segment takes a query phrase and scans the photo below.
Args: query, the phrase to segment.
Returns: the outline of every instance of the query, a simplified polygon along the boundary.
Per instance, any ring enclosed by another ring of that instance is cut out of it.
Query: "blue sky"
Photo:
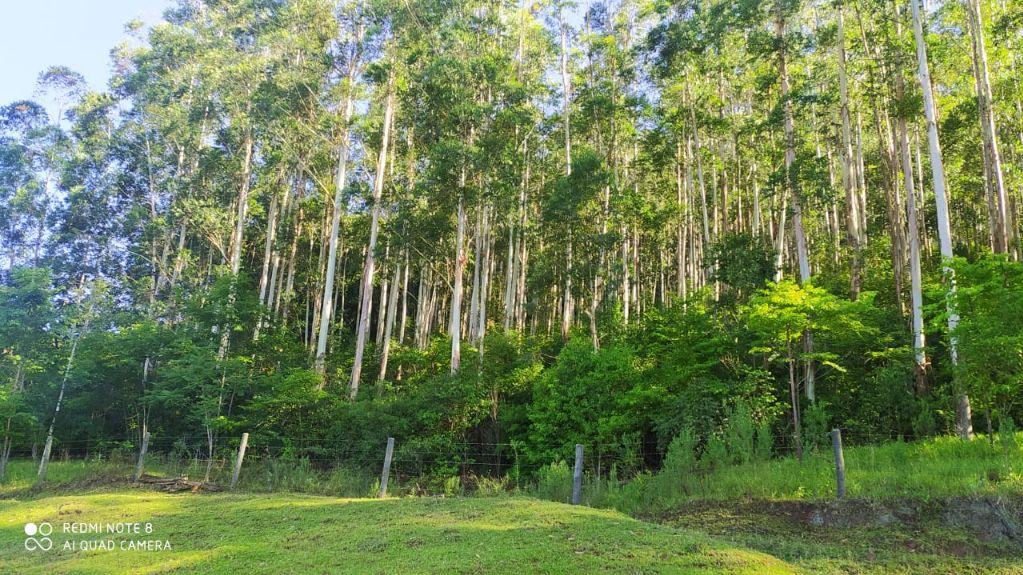
[[[15,100],[32,99],[37,76],[44,68],[59,64],[68,66],[84,75],[91,88],[98,90],[104,89],[110,74],[109,51],[125,37],[124,24],[133,19],[139,18],[150,24],[160,20],[163,10],[171,4],[171,0],[2,0],[0,11],[0,106]]]

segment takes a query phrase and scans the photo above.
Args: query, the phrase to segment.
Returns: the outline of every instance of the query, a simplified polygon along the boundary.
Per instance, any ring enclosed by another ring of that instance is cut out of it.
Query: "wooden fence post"
[[[831,431],[835,463],[837,495],[838,498],[844,498],[846,494],[845,468],[841,434],[841,430],[836,428]]]
[[[141,447],[133,480],[134,482],[138,482],[143,472],[144,461],[147,451],[150,438],[150,434],[147,430],[143,435]]]
[[[379,497],[382,498],[386,497],[388,483],[390,470],[390,466],[392,461],[394,445],[394,437],[388,437],[385,453],[384,462],[381,477]]]
[[[580,504],[582,487],[583,469],[583,445],[579,444],[575,444],[575,462],[573,476],[572,499],[572,504],[576,505]]]
[[[236,487],[239,477],[242,464],[247,446],[249,434],[243,432],[233,472],[230,488],[233,489]]]

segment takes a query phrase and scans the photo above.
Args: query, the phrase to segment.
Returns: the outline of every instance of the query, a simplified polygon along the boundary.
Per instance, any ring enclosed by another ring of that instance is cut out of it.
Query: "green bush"
[[[723,433],[729,457],[733,463],[747,463],[754,458],[754,445],[755,425],[749,409],[745,403],[740,401],[730,409],[724,427]]]
[[[774,442],[773,430],[769,421],[765,420],[756,427],[756,439],[754,447],[754,461],[766,461],[771,458]]]
[[[729,457],[727,445],[719,434],[714,433],[709,436],[703,455],[700,459],[701,466],[707,469],[711,469],[723,466],[729,464]]]
[[[1015,421],[1009,416],[1002,416],[999,421],[998,437],[999,441],[1006,452],[1013,452],[1017,446],[1016,429]]]
[[[656,494],[660,499],[667,500],[675,498],[684,492],[684,485],[696,468],[697,462],[697,436],[692,430],[687,428],[672,440],[665,456],[661,470],[649,483],[651,488],[656,490]]]
[[[573,472],[564,460],[541,467],[538,473],[535,489],[536,496],[542,499],[566,503],[571,503]]]

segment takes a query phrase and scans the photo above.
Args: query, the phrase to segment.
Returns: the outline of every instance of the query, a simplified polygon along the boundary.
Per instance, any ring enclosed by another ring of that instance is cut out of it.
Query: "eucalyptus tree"
[[[3,241],[3,253],[0,257],[6,258],[6,268],[12,270],[15,266],[39,262],[47,226],[46,219],[50,206],[48,191],[53,174],[57,168],[54,161],[59,158],[60,132],[55,126],[51,126],[48,114],[41,104],[30,101],[19,101],[0,107],[0,237]]]
[[[346,32],[351,35],[345,40],[344,61],[344,98],[341,107],[341,130],[337,164],[333,185],[334,194],[330,217],[329,246],[327,253],[326,269],[323,287],[314,366],[323,375],[329,330],[334,307],[333,302],[334,283],[339,239],[339,230],[343,207],[343,194],[348,182],[348,166],[351,142],[351,130],[350,125],[354,108],[358,78],[362,64],[363,40],[366,25],[360,20],[363,16],[356,8],[352,17],[353,27]]]
[[[922,92],[935,200],[939,241],[946,292],[945,300],[947,321],[949,336],[949,352],[953,366],[958,363],[958,352],[955,332],[959,321],[956,299],[956,287],[955,272],[951,265],[953,254],[949,211],[944,168],[941,147],[938,130],[937,111],[933,93],[925,38],[922,21],[921,9],[917,0],[910,0],[917,59],[917,76]],[[966,439],[972,437],[972,417],[969,399],[967,393],[959,393],[957,405],[957,432]]]
[[[393,123],[395,101],[393,72],[384,69],[381,88],[384,110],[381,125],[381,133],[371,197],[369,201],[371,213],[370,231],[366,249],[361,287],[362,297],[359,308],[359,316],[357,324],[355,356],[350,379],[350,396],[353,400],[357,397],[363,361],[363,355],[368,334],[376,259],[377,241],[379,233],[384,189],[387,172],[387,162],[389,155],[389,145]],[[386,286],[381,292],[381,301],[383,301],[387,291]],[[380,317],[384,317],[384,309],[380,308]]]
[[[993,96],[985,37],[986,36],[980,0],[966,0],[964,6],[971,43],[978,110],[981,127],[984,159],[983,163],[991,225],[992,249],[997,253],[1009,252],[1012,248],[1011,244],[1013,236],[1009,228],[1011,220],[997,129],[995,118]]]
[[[30,437],[35,418],[25,397],[25,389],[44,383],[52,364],[53,349],[49,331],[56,318],[52,300],[53,292],[51,275],[45,268],[20,268],[10,270],[10,281],[0,286],[0,343],[7,352],[0,356],[0,419],[3,423],[3,440],[0,444],[0,480],[3,480],[14,442]]]

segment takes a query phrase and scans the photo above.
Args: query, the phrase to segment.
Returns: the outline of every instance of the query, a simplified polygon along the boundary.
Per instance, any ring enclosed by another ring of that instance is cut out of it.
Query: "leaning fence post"
[[[246,449],[249,435],[248,433],[243,433],[239,447],[231,481],[230,488],[233,489],[235,488],[239,478],[240,472]]]
[[[147,430],[143,435],[141,447],[133,480],[134,482],[138,482],[143,472],[144,460],[147,452],[150,434]]]
[[[388,437],[385,453],[384,462],[381,477],[379,497],[382,498],[386,497],[388,483],[391,463],[392,461],[394,445],[394,437]]]
[[[831,430],[831,435],[834,453],[836,477],[837,495],[838,498],[844,498],[846,495],[845,470],[844,458],[842,445],[841,432],[838,428]]]
[[[579,444],[575,444],[575,462],[573,476],[572,499],[572,504],[577,506],[580,502],[582,486],[583,470],[583,445]]]

